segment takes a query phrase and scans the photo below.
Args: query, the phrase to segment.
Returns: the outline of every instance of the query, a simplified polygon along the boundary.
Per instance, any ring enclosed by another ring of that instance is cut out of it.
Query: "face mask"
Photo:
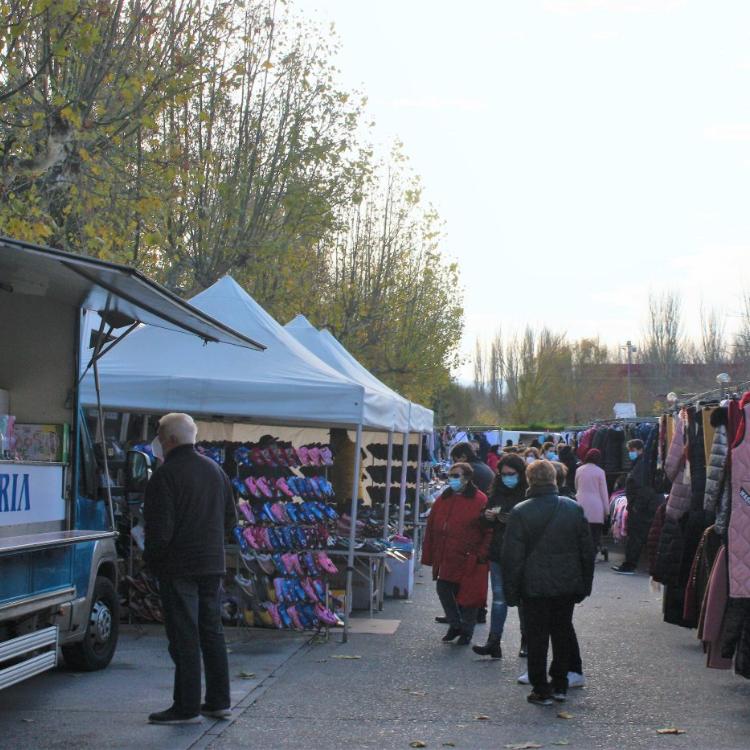
[[[634,451],[629,451],[628,456],[631,462],[635,462],[639,455],[638,452]]]
[[[553,461],[557,461],[558,459],[558,455],[554,452],[549,451],[546,455],[548,460]]]
[[[157,435],[152,442],[150,447],[154,456],[158,459],[162,461],[164,460],[164,455],[162,445]]]
[[[514,488],[518,485],[519,479],[518,475],[502,475],[501,480],[504,486],[508,488]]]
[[[531,464],[535,462],[538,459],[536,459],[532,456],[530,456],[526,458],[526,462],[527,464]]]
[[[464,481],[459,478],[449,478],[448,483],[451,490],[457,493],[463,489],[464,485]]]

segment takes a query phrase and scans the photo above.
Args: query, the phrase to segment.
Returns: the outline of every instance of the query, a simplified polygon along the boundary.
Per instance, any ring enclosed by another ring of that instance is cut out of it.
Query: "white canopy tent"
[[[268,347],[263,353],[222,345],[207,349],[193,337],[150,327],[137,329],[102,360],[99,368],[106,409],[150,413],[181,411],[208,417],[218,415],[267,424],[356,427],[361,424],[383,428],[387,426],[387,415],[380,415],[372,408],[364,415],[364,388],[339,374],[298,343],[230,277],[225,277],[190,300],[193,306],[248,335],[256,334]],[[82,404],[95,403],[93,380],[86,376],[82,385]]]
[[[371,373],[326,329],[318,330],[302,315],[298,315],[284,327],[311,351],[336,370],[359,382],[365,387],[365,400],[369,391],[381,398],[384,393],[392,398],[395,409],[393,427],[388,430],[388,441],[384,514],[384,535],[387,529],[387,520],[389,516],[394,432],[402,433],[402,461],[400,489],[398,531],[403,534],[405,520],[409,432],[420,433],[414,515],[415,527],[418,516],[422,450],[421,434],[433,430],[433,412],[419,405],[409,402]]]
[[[348,427],[356,429],[355,462],[352,492],[352,530],[356,528],[357,505],[363,429],[392,432],[395,426],[409,428],[409,404],[395,393],[366,387],[358,380],[324,362],[280,325],[228,275],[189,301],[193,306],[242,333],[262,340],[267,349],[261,353],[219,345],[207,351],[191,337],[153,328],[141,328],[135,331],[102,360],[99,374],[105,397],[104,406],[111,410],[150,413],[181,411],[204,417],[219,415],[260,424],[306,426]],[[95,402],[95,387],[88,375],[82,383],[81,396],[83,406]],[[354,539],[351,539],[347,578],[347,601],[351,601],[351,575]]]

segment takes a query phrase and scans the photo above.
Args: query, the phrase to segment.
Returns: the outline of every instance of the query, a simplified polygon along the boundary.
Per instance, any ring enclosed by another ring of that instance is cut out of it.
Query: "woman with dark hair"
[[[496,475],[498,470],[498,464],[500,460],[500,449],[499,445],[494,445],[489,448],[489,450],[486,463],[492,470]]]
[[[499,459],[498,470],[484,514],[483,523],[492,530],[492,538],[489,549],[490,575],[492,594],[492,604],[488,640],[484,646],[473,646],[474,652],[482,656],[488,655],[494,658],[502,658],[501,642],[508,609],[504,594],[501,561],[502,546],[506,523],[513,507],[524,500],[527,486],[525,473],[526,465],[524,460],[516,454],[505,454]]]
[[[438,593],[449,627],[442,641],[451,642],[458,638],[458,645],[470,645],[479,608],[486,599],[487,579],[487,555],[492,531],[480,522],[488,497],[476,487],[472,479],[472,467],[465,463],[455,463],[448,472],[449,487],[435,502],[428,517],[422,552],[422,563],[431,566]]]
[[[567,468],[566,487],[570,490],[575,490],[575,477],[578,467],[578,463],[573,449],[570,445],[562,444],[558,446],[558,453],[559,461]]]
[[[583,510],[591,531],[595,554],[599,548],[604,524],[609,512],[609,494],[607,489],[606,474],[601,467],[602,455],[598,449],[591,449],[586,453],[583,465],[579,467],[576,473],[575,482],[577,501]]]

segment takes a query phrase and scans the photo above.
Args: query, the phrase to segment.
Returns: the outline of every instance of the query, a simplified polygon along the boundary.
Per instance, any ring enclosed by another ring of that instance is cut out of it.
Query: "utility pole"
[[[632,358],[632,354],[638,351],[629,339],[625,346],[620,348],[627,350],[627,380],[628,402],[632,404],[632,387],[631,378]]]

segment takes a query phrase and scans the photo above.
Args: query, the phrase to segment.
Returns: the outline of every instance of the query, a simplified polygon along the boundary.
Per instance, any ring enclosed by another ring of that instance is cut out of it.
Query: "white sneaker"
[[[530,684],[529,675],[528,677],[528,672],[521,674],[517,679],[517,683],[519,684],[526,685]]]
[[[582,674],[571,672],[569,672],[567,676],[568,680],[568,688],[582,688],[586,686],[586,682],[585,678]]]

